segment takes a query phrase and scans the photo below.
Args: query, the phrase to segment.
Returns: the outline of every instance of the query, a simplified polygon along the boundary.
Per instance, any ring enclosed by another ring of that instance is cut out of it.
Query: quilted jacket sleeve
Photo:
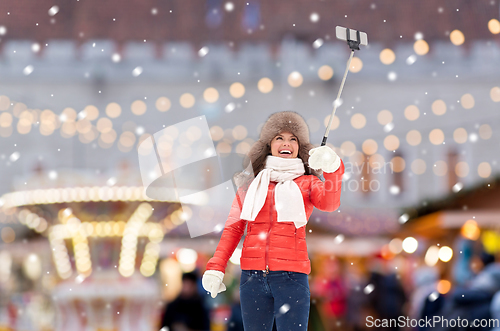
[[[334,211],[339,208],[340,204],[341,189],[342,183],[342,178],[345,168],[342,159],[340,166],[335,172],[331,173],[323,172],[325,180],[324,184],[317,176],[312,177],[310,191],[310,199],[314,206],[320,210],[330,212]]]
[[[242,204],[240,198],[240,192],[237,193],[233,201],[227,221],[215,253],[213,257],[207,262],[206,270],[217,270],[224,273],[229,259],[232,255],[244,233],[247,221],[240,219]]]

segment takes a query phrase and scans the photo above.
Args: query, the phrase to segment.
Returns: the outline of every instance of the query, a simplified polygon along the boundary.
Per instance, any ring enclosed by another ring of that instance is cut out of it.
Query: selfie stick
[[[360,33],[359,31],[351,30],[356,32],[356,40],[351,40],[351,31],[350,29],[337,26],[336,29],[337,34],[337,38],[346,41],[351,50],[350,56],[347,65],[340,87],[337,97],[334,103],[334,107],[327,126],[321,145],[322,146],[326,145],[326,143],[330,129],[332,123],[335,115],[336,110],[340,102],[340,98],[345,82],[351,63],[355,50],[360,50],[359,45],[367,45],[367,38],[366,33]],[[345,34],[342,32],[345,28]]]

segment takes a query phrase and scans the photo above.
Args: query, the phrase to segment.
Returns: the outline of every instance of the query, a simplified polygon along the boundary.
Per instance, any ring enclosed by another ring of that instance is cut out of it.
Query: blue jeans
[[[276,319],[276,326],[278,331],[303,330],[307,330],[310,307],[310,293],[307,273],[303,273],[287,271],[271,271],[267,274],[261,270],[242,270],[240,285],[240,298],[244,328],[245,331],[271,331],[273,326],[273,320]]]

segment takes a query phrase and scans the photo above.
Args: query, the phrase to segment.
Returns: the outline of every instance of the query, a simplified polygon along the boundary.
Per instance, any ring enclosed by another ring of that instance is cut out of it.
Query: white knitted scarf
[[[296,228],[303,226],[307,223],[306,215],[302,193],[300,189],[293,179],[301,176],[305,173],[305,169],[302,160],[299,158],[288,159],[269,155],[266,159],[265,169],[261,170],[249,187],[242,207],[241,218],[250,221],[254,221],[264,204],[267,196],[270,181],[274,181],[278,182],[275,188],[275,205],[279,222],[294,222]]]

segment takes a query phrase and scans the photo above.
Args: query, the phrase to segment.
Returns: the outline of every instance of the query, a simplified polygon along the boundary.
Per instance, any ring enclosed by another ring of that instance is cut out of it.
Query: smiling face
[[[285,158],[297,158],[298,154],[299,146],[298,139],[293,134],[286,132],[282,132],[272,139],[271,144],[271,152],[272,156],[280,157]]]

